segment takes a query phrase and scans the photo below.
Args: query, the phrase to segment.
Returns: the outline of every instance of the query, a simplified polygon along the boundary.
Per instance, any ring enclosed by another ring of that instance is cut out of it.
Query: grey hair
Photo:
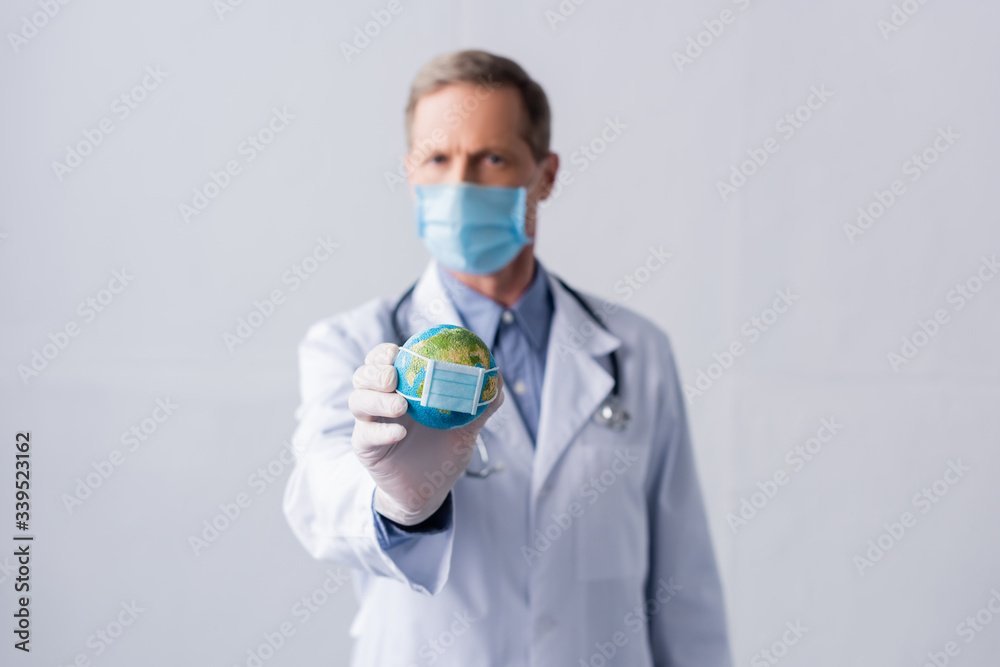
[[[527,113],[528,123],[526,128],[522,128],[522,136],[530,147],[535,160],[539,162],[547,156],[550,150],[551,126],[551,113],[546,94],[539,84],[530,78],[520,65],[509,59],[480,50],[463,50],[440,55],[428,62],[416,75],[411,86],[405,117],[407,146],[412,146],[412,125],[416,105],[422,97],[450,84],[459,83],[479,83],[491,89],[499,86],[508,85],[519,89]]]

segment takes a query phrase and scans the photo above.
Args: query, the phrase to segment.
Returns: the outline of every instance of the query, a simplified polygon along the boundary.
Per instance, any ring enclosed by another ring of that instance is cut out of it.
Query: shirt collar
[[[437,269],[441,282],[452,301],[465,326],[475,333],[492,349],[495,345],[496,334],[505,307],[462,283],[438,262]],[[545,352],[554,308],[547,272],[536,256],[534,274],[528,288],[510,309],[515,315],[514,322],[526,336],[529,342],[537,351]]]

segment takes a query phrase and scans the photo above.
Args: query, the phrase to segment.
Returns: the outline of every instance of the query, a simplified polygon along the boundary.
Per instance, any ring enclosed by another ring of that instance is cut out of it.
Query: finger
[[[398,373],[394,366],[383,364],[370,364],[366,363],[355,371],[352,382],[355,389],[366,390],[373,390],[383,392],[394,392],[398,382]]]
[[[352,436],[352,444],[355,452],[364,452],[373,448],[381,448],[396,444],[406,436],[406,428],[400,424],[394,423],[388,423],[357,421]]]
[[[407,400],[395,392],[389,393],[366,389],[358,389],[350,393],[349,400],[349,408],[356,419],[369,422],[382,421],[378,418],[390,418],[399,417],[406,413],[408,406]]]
[[[392,365],[399,348],[396,344],[389,342],[385,342],[377,345],[369,351],[365,359],[365,364]]]

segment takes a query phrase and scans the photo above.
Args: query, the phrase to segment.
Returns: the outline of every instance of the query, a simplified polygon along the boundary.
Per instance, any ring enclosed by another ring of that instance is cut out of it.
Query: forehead
[[[412,133],[413,144],[417,145],[422,141],[431,141],[435,144],[458,145],[471,145],[491,143],[513,144],[519,142],[527,144],[523,138],[523,131],[527,124],[527,114],[519,91],[511,86],[501,86],[490,88],[483,85],[462,82],[447,85],[420,98],[414,110]]]

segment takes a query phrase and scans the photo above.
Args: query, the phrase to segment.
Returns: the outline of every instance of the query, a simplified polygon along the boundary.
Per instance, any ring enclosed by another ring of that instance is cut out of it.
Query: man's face
[[[421,98],[415,108],[411,131],[412,145],[406,159],[409,166],[408,181],[412,185],[463,182],[494,186],[528,188],[528,205],[526,215],[526,234],[534,236],[536,202],[548,198],[558,167],[558,157],[552,152],[540,163],[536,162],[522,132],[528,120],[519,91],[515,87],[460,83],[448,85]]]

